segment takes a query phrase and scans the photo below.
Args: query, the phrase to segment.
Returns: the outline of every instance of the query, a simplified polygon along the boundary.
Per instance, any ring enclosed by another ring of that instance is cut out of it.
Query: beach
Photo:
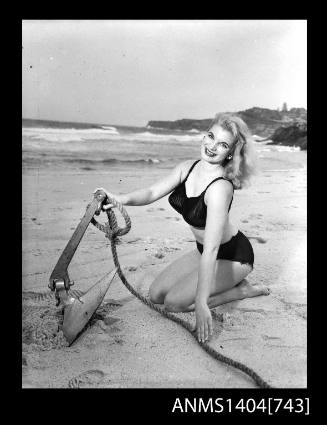
[[[124,193],[147,186],[165,176],[179,160],[199,157],[200,134],[190,132],[169,134],[163,131],[123,129],[108,126],[103,132],[94,130],[86,137],[85,129],[68,130],[31,127],[23,130],[22,291],[23,299],[22,388],[256,388],[255,382],[244,373],[209,356],[184,328],[154,311],[130,294],[116,275],[96,316],[80,337],[70,346],[53,347],[43,338],[35,339],[35,325],[55,312],[55,301],[48,285],[50,275],[61,253],[93,198],[93,189],[103,187],[114,193]],[[214,334],[209,343],[215,350],[250,367],[274,388],[307,388],[307,336],[306,213],[307,191],[306,151],[257,143],[259,170],[249,188],[235,192],[229,219],[252,241],[255,257],[254,271],[248,277],[249,282],[267,285],[271,291],[270,295],[235,301],[212,309]],[[169,263],[196,246],[188,226],[163,197],[151,205],[126,207],[132,223],[130,232],[118,239],[117,251],[122,270],[132,286],[145,296],[152,281]],[[114,267],[109,241],[104,234],[90,224],[69,267],[69,276],[74,283],[73,290],[86,291]],[[194,324],[194,313],[180,313],[179,317]],[[120,226],[124,224],[119,212],[114,209]],[[104,222],[106,215],[102,214],[96,219]]]

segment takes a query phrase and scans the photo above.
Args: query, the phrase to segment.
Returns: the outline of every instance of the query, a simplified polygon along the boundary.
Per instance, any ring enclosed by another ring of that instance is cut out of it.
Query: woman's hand
[[[204,342],[208,340],[212,335],[213,331],[212,324],[212,318],[210,310],[206,302],[195,302],[196,324],[196,329],[199,342]]]
[[[122,203],[122,200],[120,195],[117,195],[107,191],[107,190],[101,187],[102,188],[96,188],[93,192],[94,195],[96,192],[101,190],[101,191],[105,192],[108,198],[115,199],[117,202]],[[109,203],[102,206],[103,210],[106,210],[110,208],[114,208],[115,206],[111,203]]]

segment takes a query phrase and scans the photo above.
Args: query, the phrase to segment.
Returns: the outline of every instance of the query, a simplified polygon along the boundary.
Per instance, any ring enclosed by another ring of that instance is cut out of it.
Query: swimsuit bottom
[[[254,258],[254,254],[252,246],[248,238],[239,230],[238,233],[232,237],[229,241],[225,243],[220,245],[217,256],[217,259],[223,259],[227,260],[240,262],[242,264],[249,264],[253,269]],[[202,254],[203,250],[203,245],[196,241],[198,251]]]

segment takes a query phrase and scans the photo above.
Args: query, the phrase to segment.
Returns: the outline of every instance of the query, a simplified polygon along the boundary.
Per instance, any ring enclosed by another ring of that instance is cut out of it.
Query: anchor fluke
[[[65,337],[70,344],[72,343],[84,328],[102,302],[117,271],[116,267],[103,282],[101,281],[92,286],[84,295],[77,299],[70,297],[61,300],[64,306],[64,320],[62,329]]]

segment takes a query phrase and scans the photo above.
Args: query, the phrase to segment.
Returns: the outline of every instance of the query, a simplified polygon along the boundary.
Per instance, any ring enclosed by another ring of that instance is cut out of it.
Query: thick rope
[[[205,342],[199,342],[195,331],[189,323],[165,310],[153,303],[147,298],[138,293],[128,282],[120,266],[116,249],[117,237],[128,233],[131,227],[131,221],[124,207],[114,199],[110,199],[111,203],[116,206],[123,216],[126,224],[126,228],[119,228],[118,226],[116,217],[112,209],[107,210],[108,221],[105,225],[98,223],[93,217],[91,223],[104,233],[111,243],[111,248],[114,261],[119,276],[126,288],[137,298],[150,308],[158,312],[165,317],[179,324],[189,331],[203,349],[215,359],[234,367],[240,370],[252,378],[260,388],[271,388],[271,386],[265,381],[252,369],[240,362],[234,360],[229,357],[222,354],[217,351]],[[38,293],[27,291],[23,293],[23,298],[28,299],[47,300],[54,297],[54,294],[47,291],[46,293]],[[79,297],[83,295],[84,291],[70,290],[72,296]]]
[[[122,229],[118,228],[116,216],[111,208],[106,211],[108,218],[108,222],[105,226],[100,224],[93,219],[91,222],[100,230],[104,232],[111,243],[111,248],[114,261],[119,276],[126,288],[137,298],[145,304],[165,317],[183,326],[196,340],[204,350],[216,359],[240,370],[252,378],[260,388],[271,388],[271,386],[258,375],[254,370],[240,362],[234,360],[229,357],[222,354],[217,351],[205,342],[198,341],[196,333],[190,324],[182,319],[159,307],[148,299],[140,294],[130,285],[121,269],[116,248],[116,236],[125,234],[130,230],[131,224],[130,218],[123,206],[114,199],[110,198],[110,202],[119,210],[125,219],[126,227]]]

